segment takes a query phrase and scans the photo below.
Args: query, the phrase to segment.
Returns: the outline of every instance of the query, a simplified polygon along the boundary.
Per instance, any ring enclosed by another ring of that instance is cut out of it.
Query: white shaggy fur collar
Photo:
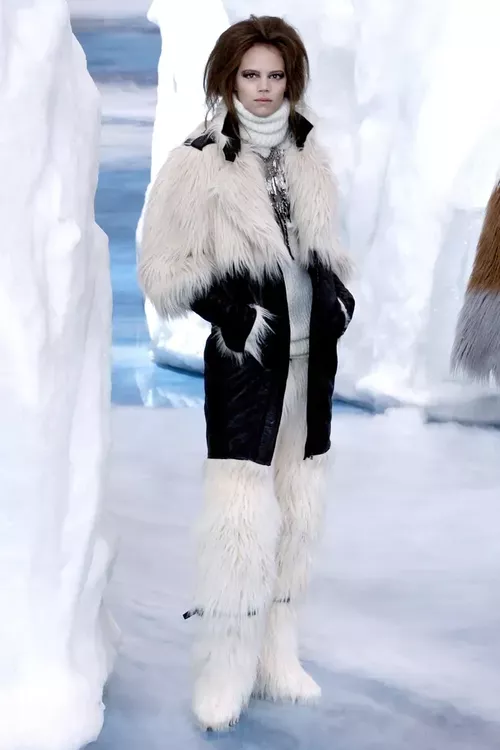
[[[232,142],[223,132],[227,112],[221,106],[207,129],[200,127],[191,135],[191,140],[204,133],[212,134],[215,143],[207,145],[201,150],[184,144],[171,152],[150,192],[145,213],[139,268],[139,276],[143,289],[162,316],[175,317],[186,313],[195,297],[208,289],[214,280],[227,274],[246,272],[258,280],[279,274],[281,267],[291,261],[267,194],[261,161],[248,144],[239,141],[235,160],[227,159],[224,150]],[[336,183],[326,153],[318,144],[313,130],[308,136],[301,150],[291,141],[285,151],[284,162],[293,219],[299,236],[299,262],[305,267],[309,266],[315,253],[320,262],[333,270],[345,281],[352,265],[339,244],[337,224],[337,196]]]

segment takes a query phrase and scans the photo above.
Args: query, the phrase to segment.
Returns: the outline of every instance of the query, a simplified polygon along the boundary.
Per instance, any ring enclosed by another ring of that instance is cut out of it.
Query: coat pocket
[[[220,282],[215,283],[203,295],[199,295],[192,303],[191,308],[194,312],[211,324],[221,354],[235,358],[239,360],[244,358],[245,344],[257,318],[257,311],[248,303],[236,301],[228,288],[228,284]]]
[[[269,339],[273,334],[273,330],[270,324],[274,316],[264,308],[256,304],[250,306],[256,311],[256,319],[245,343],[245,351],[256,359],[259,364],[263,365],[263,353],[264,347],[269,344]]]

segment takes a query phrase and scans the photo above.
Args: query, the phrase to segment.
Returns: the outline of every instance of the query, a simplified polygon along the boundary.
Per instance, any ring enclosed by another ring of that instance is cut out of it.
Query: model
[[[200,623],[195,648],[194,712],[202,728],[220,730],[236,723],[252,694],[276,700],[307,701],[318,699],[321,690],[299,663],[295,609],[306,587],[312,545],[321,527],[326,474],[329,460],[333,389],[337,368],[337,345],[353,314],[354,300],[344,285],[351,263],[340,247],[336,219],[336,187],[327,155],[316,140],[315,130],[303,104],[308,75],[308,57],[299,33],[279,17],[253,17],[230,27],[219,38],[205,68],[205,87],[209,112],[206,122],[182,145],[171,152],[150,193],[145,216],[139,275],[143,289],[162,317],[176,317],[193,310],[213,326],[205,349],[205,380],[208,457],[205,468],[205,497],[198,530],[198,582],[193,611]]]

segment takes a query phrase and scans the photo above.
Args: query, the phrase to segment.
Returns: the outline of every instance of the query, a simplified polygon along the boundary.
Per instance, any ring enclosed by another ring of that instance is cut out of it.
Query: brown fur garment
[[[500,181],[490,196],[463,307],[458,320],[452,356],[452,366],[454,370],[460,370],[476,380],[487,381],[493,376],[500,384]]]
[[[468,292],[487,291],[500,293],[500,181],[490,197],[478,245],[473,269],[468,286]]]

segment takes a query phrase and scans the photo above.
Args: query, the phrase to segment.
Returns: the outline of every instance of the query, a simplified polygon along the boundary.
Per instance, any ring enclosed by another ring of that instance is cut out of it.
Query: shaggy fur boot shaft
[[[306,589],[313,546],[322,524],[324,493],[329,459],[326,455],[303,461],[306,426],[306,401],[308,357],[291,360],[275,460],[272,467],[263,467],[247,461],[208,461],[206,465],[205,502],[198,530],[198,576],[197,611],[201,614],[195,649],[195,685],[193,709],[199,724],[205,729],[222,730],[236,723],[253,693],[265,698],[308,702],[320,698],[320,689],[299,662],[296,607]]]
[[[198,529],[198,579],[197,604],[201,612],[194,653],[196,674],[193,707],[196,718],[203,729],[221,730],[237,722],[252,693],[267,613],[274,593],[275,573],[275,552],[280,519],[279,510],[273,490],[271,469],[247,461],[211,460],[206,463],[205,502]]]
[[[306,397],[308,362],[307,357],[292,360],[285,397],[284,411],[273,468],[276,494],[281,511],[281,528],[277,547],[276,564],[277,575],[273,603],[268,616],[265,636],[259,663],[258,678],[254,692],[261,697],[276,700],[310,702],[320,698],[321,689],[305,671],[299,662],[297,608],[307,588],[312,555],[322,525],[326,480],[330,459],[328,454],[303,461],[303,444],[306,427]]]

